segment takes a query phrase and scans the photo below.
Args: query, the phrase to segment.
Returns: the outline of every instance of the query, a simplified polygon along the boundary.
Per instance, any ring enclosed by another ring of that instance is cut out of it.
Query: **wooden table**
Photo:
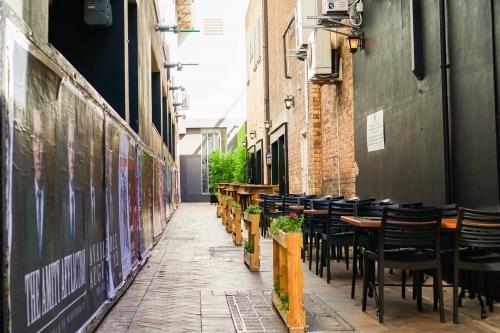
[[[381,217],[372,217],[350,216],[341,216],[341,220],[352,225],[356,227],[365,228],[380,228],[381,222]],[[456,229],[457,218],[442,218],[441,229]]]

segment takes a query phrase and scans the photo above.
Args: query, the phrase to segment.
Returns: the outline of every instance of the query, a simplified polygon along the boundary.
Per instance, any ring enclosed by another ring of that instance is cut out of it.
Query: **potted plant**
[[[248,266],[250,271],[260,271],[260,261],[259,257],[260,249],[260,233],[259,226],[261,218],[261,208],[257,205],[250,205],[244,212],[244,220],[245,228],[248,233],[246,242],[251,245],[252,252],[245,249],[244,256],[244,263]]]
[[[231,208],[231,219],[232,225],[233,241],[235,245],[240,246],[241,246],[242,242],[241,227],[241,206],[238,202],[233,202]]]
[[[270,232],[273,238],[273,303],[283,319],[290,331],[299,332],[305,332],[306,323],[305,320],[305,313],[303,309],[303,279],[301,260],[302,232],[303,216],[299,216],[295,213],[271,219]]]

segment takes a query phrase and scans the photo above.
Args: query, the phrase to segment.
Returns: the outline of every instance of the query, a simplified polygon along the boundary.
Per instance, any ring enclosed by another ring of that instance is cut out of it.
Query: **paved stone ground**
[[[229,234],[215,215],[215,206],[204,203],[182,203],[173,216],[151,256],[130,287],[98,327],[96,332],[130,333],[141,332],[286,332],[285,327],[269,306],[269,295],[272,288],[272,241],[267,238],[261,240],[261,272],[250,272],[243,263],[241,247],[235,247]],[[424,288],[423,312],[418,312],[415,301],[411,300],[411,287],[407,292],[407,298],[402,300],[400,287],[386,287],[384,325],[378,324],[373,299],[369,299],[366,313],[361,312],[361,279],[358,279],[355,299],[350,298],[351,271],[346,270],[344,262],[332,263],[332,281],[327,285],[325,277],[321,278],[308,270],[307,262],[303,266],[305,281],[304,296],[309,332],[332,332],[350,330],[361,332],[420,332],[424,330],[431,332],[500,332],[500,305],[495,303],[495,313],[487,312],[488,318],[481,321],[478,300],[464,299],[459,318],[460,324],[455,326],[452,321],[452,311],[451,288],[444,288],[446,313],[446,323],[440,324],[438,312],[432,312],[432,301],[431,288]],[[400,282],[400,275],[387,273],[386,277],[394,282]],[[245,301],[253,306],[245,308]],[[243,325],[245,321],[254,324]],[[257,322],[251,318],[261,318]],[[242,310],[238,312],[239,303]]]

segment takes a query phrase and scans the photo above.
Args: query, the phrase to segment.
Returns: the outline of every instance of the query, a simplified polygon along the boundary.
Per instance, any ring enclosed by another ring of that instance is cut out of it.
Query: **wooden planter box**
[[[221,221],[224,226],[225,224],[225,219],[224,215],[226,212],[227,201],[221,199],[220,211],[220,216],[222,217]]]
[[[244,213],[244,220],[245,228],[248,232],[247,237],[248,240],[253,243],[254,247],[254,254],[245,253],[244,258],[244,263],[248,266],[250,271],[260,271],[260,261],[259,257],[260,251],[260,218],[261,218],[260,214],[252,214]]]
[[[216,216],[218,217],[222,216],[221,215],[222,210],[221,195],[217,195],[217,199]]]
[[[245,251],[244,252],[244,263],[248,266],[250,271],[254,272],[254,271],[258,272],[260,269],[260,264],[259,253],[254,252],[254,253],[251,254]]]
[[[305,316],[305,312],[303,308],[303,293],[304,277],[302,271],[301,255],[302,241],[302,233],[285,233],[280,230],[278,235],[273,235],[273,304],[280,314],[289,329],[289,332],[305,332],[306,323]],[[281,310],[281,304],[280,295],[287,295],[288,295],[289,310]],[[280,296],[274,290],[279,285]]]
[[[240,208],[236,208],[232,207],[231,211],[232,233],[233,241],[235,245],[240,246],[242,245],[241,223],[241,213],[242,209]]]
[[[232,202],[230,201],[228,201],[225,208],[224,217],[224,224],[227,232],[230,233],[232,232],[232,223],[231,216]]]

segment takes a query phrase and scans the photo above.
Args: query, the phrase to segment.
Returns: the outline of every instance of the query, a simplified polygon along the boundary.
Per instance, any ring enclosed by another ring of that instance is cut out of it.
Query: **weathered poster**
[[[138,224],[138,210],[137,193],[136,186],[137,188],[136,169],[136,142],[131,138],[129,142],[128,167],[128,194],[129,198],[128,202],[129,218],[128,225],[130,243],[131,263],[131,269],[134,270],[137,266],[139,258]]]
[[[120,235],[121,254],[122,264],[122,271],[124,279],[128,276],[132,269],[130,242],[129,219],[129,201],[128,190],[129,182],[128,178],[129,174],[128,168],[129,160],[128,156],[129,154],[129,141],[128,134],[122,131],[120,134],[119,151],[119,213]]]
[[[14,118],[11,123],[12,143],[11,175],[12,181],[10,197],[12,202],[9,224],[10,233],[10,296],[11,326],[12,332],[37,332],[45,329],[61,310],[59,305],[64,299],[62,292],[61,256],[59,252],[60,243],[58,238],[55,212],[56,189],[54,185],[58,176],[55,163],[56,157],[56,130],[57,94],[61,80],[54,72],[27,51],[28,44],[11,40],[8,52],[9,69],[13,84],[10,88],[12,105],[10,116]],[[60,324],[59,319],[55,326]]]
[[[107,236],[107,251],[109,260],[108,271],[108,296],[113,297],[116,291],[120,288],[123,283],[124,279],[122,272],[121,247],[119,209],[119,170],[119,151],[120,135],[119,126],[110,117],[106,117],[106,141],[105,145],[106,149],[106,182]]]
[[[140,232],[141,238],[141,251],[142,259],[146,257],[148,250],[152,247],[153,229],[153,156],[147,151],[142,149],[141,160],[141,221],[142,223]]]
[[[160,234],[162,226],[162,218],[164,218],[164,214],[161,213],[162,209],[162,205],[163,189],[161,173],[161,164],[160,159],[154,158],[154,187],[153,196],[154,206],[153,208],[154,212],[153,217],[154,215],[154,220],[153,229],[155,237]]]

